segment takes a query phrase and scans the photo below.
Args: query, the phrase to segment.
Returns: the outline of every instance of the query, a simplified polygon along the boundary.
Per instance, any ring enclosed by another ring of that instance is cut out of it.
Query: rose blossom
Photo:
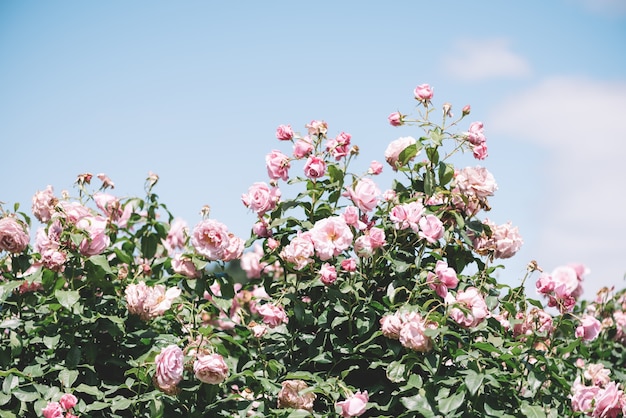
[[[332,154],[337,161],[349,154],[350,150],[351,135],[342,131],[335,139],[331,139],[327,141],[326,146],[326,150],[332,153]]]
[[[64,411],[62,407],[59,402],[48,402],[48,404],[42,409],[42,413],[44,417],[45,418],[64,418]]]
[[[426,84],[419,84],[414,90],[414,95],[416,99],[422,102],[426,102],[431,100],[433,97],[433,90],[430,85]]]
[[[325,135],[327,132],[328,126],[326,122],[317,120],[312,120],[310,123],[305,125],[308,131],[309,135]]]
[[[58,201],[54,195],[52,186],[48,185],[45,190],[41,191],[37,191],[32,198],[32,212],[37,219],[41,222],[48,222],[51,218],[55,211],[55,207]]]
[[[153,380],[156,386],[165,393],[171,394],[176,392],[178,383],[182,380],[184,367],[184,355],[182,349],[175,345],[170,345],[161,350],[161,352],[155,357],[156,371]]]
[[[167,250],[170,255],[176,250],[184,248],[186,241],[188,233],[188,228],[187,223],[183,220],[179,218],[175,218],[171,224],[167,235],[163,243],[164,246]]]
[[[487,158],[488,156],[488,149],[485,143],[478,145],[476,145],[472,146],[472,149],[473,157],[478,160],[483,160]]]
[[[581,324],[576,328],[575,334],[577,338],[581,338],[586,341],[591,341],[597,338],[602,328],[601,323],[598,319],[593,316],[585,314],[581,320]]]
[[[398,310],[393,314],[388,314],[382,317],[379,322],[381,326],[381,330],[384,336],[388,338],[398,340],[400,332],[404,323],[404,322]]]
[[[210,260],[222,260],[230,244],[230,237],[227,227],[223,223],[210,219],[202,221],[196,225],[192,233],[191,244],[198,253],[206,257]]]
[[[320,270],[320,274],[322,283],[327,286],[332,285],[336,281],[337,277],[337,273],[335,267],[328,263],[324,263]]]
[[[265,303],[265,304],[257,306],[258,313],[263,317],[263,322],[267,324],[270,328],[274,328],[282,324],[288,322],[288,318],[283,308],[272,303]]]
[[[341,261],[341,267],[343,270],[348,272],[352,272],[356,271],[357,265],[356,260],[353,258],[349,258]]]
[[[364,212],[368,212],[373,210],[379,202],[380,191],[374,181],[368,178],[364,178],[359,181],[354,188],[348,188],[347,193],[350,198],[358,208]]]
[[[605,368],[602,364],[598,363],[594,363],[587,366],[584,372],[584,377],[592,382],[592,384],[604,387],[606,385],[610,382],[610,377],[611,371]]]
[[[463,305],[464,309],[465,310],[455,307],[450,311],[450,316],[458,323],[466,328],[475,327],[489,315],[488,309],[482,295],[480,293],[476,287],[469,287],[463,291],[459,291],[455,297],[448,300],[455,304]]]
[[[310,236],[316,252],[320,259],[324,261],[338,255],[345,250],[349,248],[352,243],[353,235],[349,227],[341,216],[333,216],[319,220],[316,222],[310,232]]]
[[[253,278],[260,278],[263,270],[267,263],[262,263],[261,260],[264,254],[262,247],[257,243],[255,243],[252,251],[249,251],[243,254],[240,259],[240,265],[242,270],[246,272],[246,277],[250,279]]]
[[[418,235],[430,243],[434,243],[443,237],[444,232],[443,223],[435,215],[429,214],[419,219],[419,230]]]
[[[61,396],[59,403],[66,410],[68,410],[72,408],[77,404],[78,400],[73,394],[67,393]]]
[[[233,233],[229,233],[229,245],[225,248],[224,253],[222,260],[226,262],[234,260],[239,259],[243,253],[245,243],[243,239],[234,235]]]
[[[298,231],[297,236],[292,239],[287,246],[284,246],[280,254],[285,261],[295,264],[295,270],[301,270],[313,261],[312,256],[314,255],[315,249],[314,245],[311,239],[311,233]]]
[[[311,179],[317,179],[323,177],[326,171],[326,164],[324,160],[316,156],[310,155],[305,164],[304,169],[305,176]]]
[[[368,391],[357,391],[355,394],[348,397],[343,401],[336,402],[336,406],[341,409],[341,416],[344,418],[356,417],[362,415],[366,411],[367,407],[367,403],[369,399]]]
[[[435,290],[440,297],[445,298],[448,293],[448,289],[455,288],[458,284],[458,279],[456,273],[453,268],[449,267],[446,261],[438,260],[436,264],[434,273],[429,272],[427,276],[427,280],[431,289]]]
[[[215,353],[210,355],[203,354],[199,354],[194,362],[193,367],[194,375],[202,382],[210,384],[220,384],[227,378],[229,369],[221,355]]]
[[[390,219],[394,225],[395,228],[401,230],[410,228],[414,231],[419,231],[419,222],[424,212],[424,207],[421,202],[415,201],[393,207],[390,213]]]
[[[419,352],[429,352],[432,348],[432,340],[425,333],[427,326],[420,314],[416,313],[412,313],[402,320],[404,321],[399,333],[399,340],[402,345],[403,346],[411,350]]]
[[[187,256],[183,256],[182,254],[175,254],[171,261],[171,266],[175,273],[180,274],[189,278],[198,278],[202,276],[202,272],[197,269],[191,258]]]
[[[393,126],[401,126],[403,123],[403,115],[399,112],[392,112],[388,117],[388,122]]]
[[[93,195],[94,201],[103,214],[110,218],[110,219],[115,220],[121,216],[121,205],[119,200],[116,196],[106,193],[98,192]]]
[[[401,162],[399,160],[400,154],[407,148],[412,145],[417,144],[415,138],[409,136],[399,138],[391,142],[386,149],[384,155],[386,161],[396,172],[399,167]]]
[[[301,393],[309,388],[303,380],[287,380],[282,382],[282,387],[278,395],[278,408],[291,408],[312,411],[313,407],[313,403],[316,398],[315,393],[311,392]]]
[[[484,135],[484,128],[482,122],[472,122],[466,135],[467,140],[473,145],[481,145],[485,143],[486,139]]]
[[[287,141],[292,139],[294,135],[294,133],[290,125],[282,125],[282,124],[277,127],[276,134],[277,139],[278,139],[282,141]]]
[[[618,384],[612,381],[598,391],[595,397],[595,405],[592,413],[593,417],[610,418],[618,417],[622,411],[622,405],[623,391],[619,389]]]
[[[125,296],[129,313],[139,315],[142,320],[147,320],[161,315],[171,307],[173,300],[181,295],[181,290],[175,287],[166,290],[165,285],[157,285],[150,287],[143,282],[136,284],[129,284],[125,290]]]
[[[13,217],[9,217],[0,218],[0,251],[3,250],[15,254],[20,253],[26,249],[30,240],[27,227]]]
[[[304,138],[299,140],[294,144],[293,151],[293,156],[297,159],[301,159],[309,155],[313,152],[314,148],[309,137],[308,136]]]
[[[378,175],[382,173],[383,169],[383,165],[379,162],[374,160],[370,164],[369,168],[368,169],[368,174],[374,175]]]
[[[455,173],[455,181],[461,193],[467,196],[474,196],[478,198],[485,198],[489,196],[492,196],[497,189],[497,185],[493,176],[486,168],[478,166],[474,167],[467,167],[460,170]]]
[[[366,224],[361,221],[359,217],[359,209],[355,206],[348,206],[344,209],[344,213],[342,215],[344,219],[347,224],[354,227],[359,230],[366,229]]]
[[[492,235],[491,239],[495,242],[495,251],[494,256],[495,258],[504,259],[509,258],[516,254],[523,244],[523,240],[519,233],[518,228],[512,226],[511,222],[496,226],[492,226]]]
[[[89,236],[82,241],[79,248],[82,255],[91,256],[101,254],[110,244],[110,239],[107,233],[107,220],[101,216],[85,216],[76,223],[77,228],[82,229],[87,232]]]
[[[282,179],[285,181],[288,180],[288,171],[290,167],[289,159],[286,155],[281,152],[277,150],[274,150],[266,156],[266,166],[269,177],[273,180]]]
[[[572,386],[572,393],[570,396],[571,406],[573,411],[587,413],[591,412],[592,406],[600,387],[598,386],[587,386],[581,383],[580,377],[577,377]]]

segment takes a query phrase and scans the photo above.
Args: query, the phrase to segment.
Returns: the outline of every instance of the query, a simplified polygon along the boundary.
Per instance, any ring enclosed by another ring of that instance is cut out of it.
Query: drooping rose
[[[455,304],[460,304],[465,309],[461,309],[457,307],[452,308],[449,315],[459,324],[467,328],[475,327],[489,315],[489,311],[482,295],[476,287],[470,287],[462,291],[459,291],[456,296],[452,301]]]
[[[597,338],[602,328],[602,324],[598,319],[591,315],[585,314],[581,320],[581,324],[576,328],[575,334],[577,338],[581,338],[586,341],[591,341]]]
[[[25,250],[29,242],[29,235],[26,226],[13,217],[9,216],[0,219],[0,251],[5,251],[16,254]]]
[[[392,112],[388,117],[388,121],[390,125],[395,126],[401,126],[403,123],[403,115],[399,112]]]
[[[175,345],[169,345],[161,350],[161,351],[155,358],[156,371],[153,380],[158,389],[159,389],[166,393],[171,394],[176,392],[178,383],[182,380],[184,368],[184,355],[182,349]]]
[[[76,224],[77,228],[87,231],[88,237],[83,240],[79,247],[80,253],[87,256],[91,256],[100,254],[106,250],[110,244],[110,238],[107,232],[107,219],[101,216],[93,216],[89,215],[81,218]]]
[[[291,165],[288,157],[280,151],[274,150],[266,156],[266,166],[269,177],[273,180],[281,179],[285,181],[289,178],[288,171]]]
[[[278,394],[278,408],[291,408],[312,411],[313,407],[313,403],[316,398],[315,392],[309,391],[303,394],[302,392],[308,389],[308,385],[303,380],[284,380],[281,385],[282,387]]]
[[[54,196],[52,186],[48,185],[45,190],[41,191],[37,191],[32,198],[32,211],[34,216],[41,222],[48,222],[52,217],[55,211],[55,207],[59,200]]]
[[[215,353],[213,354],[199,354],[194,362],[193,368],[195,377],[204,383],[213,384],[221,384],[228,376],[229,369],[222,356]]]
[[[202,273],[196,267],[191,259],[187,256],[180,254],[175,254],[171,261],[171,266],[175,273],[180,274],[189,278],[197,278],[201,277]]]

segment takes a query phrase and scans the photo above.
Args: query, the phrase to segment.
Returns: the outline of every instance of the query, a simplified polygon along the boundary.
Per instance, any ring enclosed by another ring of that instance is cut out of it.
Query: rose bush
[[[30,245],[31,217],[16,204],[0,214],[1,417],[158,417],[251,416],[504,417],[623,416],[625,412],[626,293],[605,288],[591,300],[582,300],[584,265],[561,265],[548,274],[532,260],[518,287],[497,282],[498,260],[514,256],[524,242],[513,223],[497,224],[485,216],[498,183],[484,166],[455,167],[454,160],[467,150],[478,162],[488,157],[484,123],[476,120],[461,128],[471,109],[466,105],[455,120],[450,103],[434,106],[434,88],[424,83],[415,88],[415,116],[394,112],[387,117],[391,126],[405,131],[381,155],[395,178],[385,190],[375,180],[386,167],[375,160],[362,172],[352,171],[359,149],[345,131],[332,136],[325,121],[312,120],[303,134],[281,124],[274,135],[284,149],[272,149],[265,158],[268,180],[253,183],[240,200],[257,218],[246,241],[232,234],[226,225],[209,217],[208,207],[194,228],[171,214],[155,192],[159,176],[150,173],[145,183],[146,197],[120,198],[112,194],[114,183],[105,175],[79,174],[74,198],[66,191],[56,196],[52,185],[34,194],[31,211],[39,225]],[[538,300],[527,295],[526,283],[535,275]]]

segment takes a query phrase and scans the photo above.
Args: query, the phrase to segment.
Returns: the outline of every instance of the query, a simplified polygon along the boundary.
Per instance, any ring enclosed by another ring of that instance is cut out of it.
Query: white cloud
[[[455,77],[463,80],[474,81],[496,78],[516,78],[528,76],[531,72],[531,68],[528,62],[521,56],[512,51],[508,41],[504,39],[470,40],[458,40],[453,51],[443,59],[443,65],[446,72]]]
[[[592,269],[586,284],[585,297],[591,298],[600,287],[614,285],[619,289],[626,286],[623,280],[626,269],[626,133],[623,122],[626,109],[626,82],[606,82],[577,78],[551,78],[495,106],[489,125],[491,134],[504,135],[526,140],[538,146],[538,152],[549,152],[547,166],[538,166],[529,161],[528,170],[542,170],[543,184],[519,186],[537,188],[537,200],[529,204],[542,208],[540,218],[533,227],[538,228],[538,247],[532,249],[536,259],[548,270],[570,262],[582,262]]]

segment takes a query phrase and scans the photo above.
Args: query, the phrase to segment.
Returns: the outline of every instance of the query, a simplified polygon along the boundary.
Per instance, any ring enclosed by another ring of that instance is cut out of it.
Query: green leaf
[[[424,193],[429,196],[432,196],[434,192],[435,182],[434,173],[429,169],[428,168],[425,172],[424,177]]]
[[[141,249],[142,253],[145,258],[150,259],[154,257],[156,253],[158,241],[156,236],[151,234],[143,237],[141,241]]]
[[[419,393],[415,395],[410,397],[404,397],[400,399],[401,403],[407,410],[419,412],[424,418],[432,418],[436,416],[431,406],[426,397]]]
[[[475,395],[480,388],[484,380],[484,374],[476,372],[472,370],[468,370],[468,372],[465,378],[465,383],[471,395]]]
[[[114,412],[120,410],[125,410],[129,408],[132,404],[132,401],[126,397],[120,396],[116,396],[118,397],[113,398],[111,402],[111,408],[112,412]]]
[[[444,414],[448,414],[453,412],[457,410],[463,403],[465,399],[465,392],[463,391],[450,396],[439,399],[438,404],[440,412]]]
[[[399,154],[397,163],[396,164],[400,166],[404,166],[412,159],[417,155],[418,151],[418,149],[417,144],[412,144],[407,147]]]
[[[441,186],[445,186],[453,179],[454,175],[454,166],[451,164],[440,162],[439,165],[438,175],[439,177],[439,182]]]
[[[64,388],[70,388],[76,380],[78,376],[79,372],[76,370],[72,370],[64,369],[59,372],[58,378],[61,384]]]
[[[401,382],[405,380],[404,375],[406,367],[404,363],[400,361],[393,361],[387,366],[386,372],[387,378],[391,381],[395,383]]]
[[[546,418],[546,414],[542,407],[536,405],[532,405],[526,401],[523,401],[520,410],[526,417],[531,418]]]
[[[55,296],[60,304],[67,309],[71,310],[72,306],[78,302],[80,298],[80,295],[78,291],[66,290],[55,290]]]

